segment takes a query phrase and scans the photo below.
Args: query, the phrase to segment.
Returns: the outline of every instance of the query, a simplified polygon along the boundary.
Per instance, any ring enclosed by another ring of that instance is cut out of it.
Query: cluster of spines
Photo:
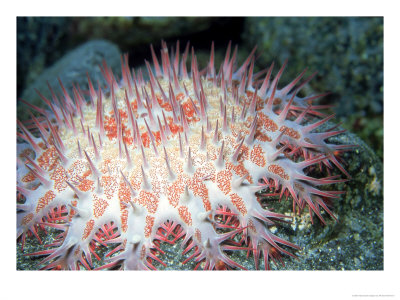
[[[178,77],[192,80],[196,97],[199,101],[199,109],[192,100],[195,113],[202,122],[201,148],[205,147],[204,126],[208,132],[212,130],[207,115],[208,103],[201,79],[202,74],[216,86],[220,86],[224,96],[220,98],[220,111],[223,118],[222,131],[227,133],[227,88],[232,88],[231,92],[236,105],[240,105],[239,96],[250,90],[252,96],[249,103],[243,101],[240,120],[244,122],[247,114],[254,115],[248,135],[237,140],[239,145],[232,157],[232,161],[237,161],[243,143],[253,144],[257,127],[257,99],[267,98],[265,107],[268,112],[279,114],[279,119],[284,122],[290,113],[296,117],[295,123],[300,124],[306,115],[322,115],[319,111],[327,106],[304,105],[325,94],[296,100],[299,106],[293,106],[297,92],[316,74],[312,75],[297,87],[306,70],[282,90],[277,90],[278,83],[286,65],[286,61],[271,84],[272,65],[267,71],[266,77],[259,86],[255,83],[261,74],[253,74],[255,48],[240,68],[234,72],[234,62],[236,61],[237,47],[230,58],[231,45],[229,44],[225,59],[221,65],[220,72],[216,74],[214,66],[214,44],[212,44],[210,61],[205,70],[199,71],[196,57],[192,48],[192,59],[191,78],[187,72],[186,65],[189,49],[187,44],[181,63],[179,61],[179,43],[177,44],[175,56],[170,59],[166,45],[163,42],[161,54],[162,61],[161,68],[152,46],[154,73],[147,61],[146,66],[149,74],[151,95],[147,93],[142,73],[130,73],[126,56],[121,58],[122,68],[122,78],[125,88],[125,100],[134,143],[140,150],[146,168],[146,159],[137,121],[133,114],[129,99],[136,96],[138,112],[147,112],[150,125],[159,127],[166,165],[171,179],[175,176],[170,165],[165,145],[171,132],[163,111],[164,130],[159,117],[155,118],[150,107],[160,108],[155,92],[158,88],[165,103],[171,106],[174,123],[181,125],[186,143],[190,128],[182,107],[176,100],[174,92],[178,91],[189,95],[184,83],[180,84]],[[64,97],[59,100],[49,85],[53,101],[49,101],[42,94],[38,93],[49,107],[58,127],[66,127],[76,134],[77,128],[72,115],[77,111],[82,130],[87,137],[89,145],[93,147],[96,161],[100,159],[100,148],[105,134],[103,104],[103,92],[99,83],[97,93],[88,77],[90,98],[89,105],[96,110],[96,128],[99,132],[97,145],[89,127],[84,127],[83,106],[86,102],[79,87],[73,87],[73,101],[60,80]],[[330,168],[332,162],[344,173],[349,176],[336,158],[337,152],[349,149],[353,145],[327,145],[324,140],[342,132],[332,129],[314,136],[314,142],[296,148],[287,141],[283,141],[282,137],[287,131],[283,130],[273,144],[284,144],[270,157],[272,161],[290,147],[292,155],[296,154],[306,159],[297,165],[302,169],[321,162]],[[32,119],[41,136],[42,146],[22,123],[18,121],[21,132],[17,135],[30,144],[36,153],[40,153],[44,147],[54,146],[62,164],[67,165],[69,160],[64,154],[65,148],[54,124],[50,120],[50,115],[44,110],[26,102],[32,108],[44,116],[45,122],[41,122],[32,115]],[[112,71],[103,63],[102,72],[111,92],[112,107],[117,129],[117,137],[120,159],[125,155],[128,165],[132,163],[123,137],[121,117],[115,99],[115,91],[120,88]],[[302,210],[307,202],[310,210],[314,211],[323,222],[318,205],[322,206],[330,215],[335,217],[321,199],[317,203],[309,199],[301,199],[292,186],[283,186],[274,179],[265,178],[258,189],[280,190],[280,198],[288,191],[293,198],[293,205]],[[259,248],[263,250],[266,263],[269,257],[278,257],[277,248],[281,252],[293,255],[277,245],[276,241],[291,247],[297,246],[278,238],[271,240],[271,235],[267,235],[268,244],[248,246],[248,251],[252,250],[258,267]],[[230,241],[222,246],[222,250],[244,249],[231,244],[238,243],[231,238],[243,232],[241,244],[249,245],[246,235],[246,227],[239,228],[231,225],[234,230],[221,237],[221,241]],[[27,155],[27,161],[25,165],[44,186],[51,184],[45,177],[45,172]],[[319,180],[300,174],[297,179],[312,182],[314,186],[344,181],[333,175]],[[82,151],[78,140],[77,143],[79,156],[86,158],[92,173],[98,182],[100,173],[86,151]],[[303,133],[307,133],[327,122],[333,116],[329,116],[320,121],[303,127]],[[144,121],[154,153],[159,156],[155,142],[155,138],[145,118]],[[178,224],[168,222],[163,224],[166,235],[173,234]],[[224,163],[224,141],[222,141],[216,165],[221,167]],[[312,193],[330,198],[336,196],[339,192],[324,192],[313,188]],[[168,98],[157,79],[161,77],[169,81]],[[205,257],[198,248],[191,257],[201,262]],[[187,170],[193,169],[190,146],[188,149]],[[234,214],[225,209],[218,211],[223,217],[234,218]],[[224,266],[239,267],[226,256],[222,256],[225,260]],[[142,171],[144,188],[150,188],[143,166]],[[218,120],[214,132],[213,143],[218,144]],[[178,132],[181,158],[183,156],[182,136]],[[285,99],[290,95],[290,100],[286,103],[273,103],[277,99]],[[80,191],[67,181],[69,186],[79,198]],[[27,196],[30,192],[22,187],[17,187],[20,193]],[[321,143],[328,154],[322,156],[319,150]],[[154,260],[158,260],[152,251],[148,251],[147,256]],[[121,171],[122,176],[132,192],[135,193],[129,182]],[[215,264],[207,260],[206,268],[216,268]],[[184,252],[186,253],[195,246],[190,242]],[[269,217],[280,219],[287,217],[277,214]],[[59,229],[65,229],[64,224],[51,225]],[[175,236],[181,238],[184,234],[182,228]],[[165,241],[169,240],[158,233],[159,240]],[[237,117],[232,109],[231,122]],[[40,226],[55,223],[43,221]],[[152,247],[161,252],[156,242]],[[37,236],[36,230],[33,226],[30,231]],[[244,175],[238,184],[244,181],[248,175]],[[120,249],[120,244],[109,256]],[[55,253],[50,250],[39,254]],[[267,222],[268,218],[257,216]],[[150,262],[145,267],[153,268]],[[24,209],[23,205],[19,205],[19,209]],[[52,254],[44,260],[50,260]],[[296,86],[295,92],[290,93]],[[75,206],[73,209],[79,213]],[[91,255],[86,255],[87,260]]]

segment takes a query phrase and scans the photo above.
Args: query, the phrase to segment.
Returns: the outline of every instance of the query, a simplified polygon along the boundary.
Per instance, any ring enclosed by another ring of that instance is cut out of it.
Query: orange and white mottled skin
[[[159,236],[157,232],[167,221],[179,224],[186,235],[185,243],[191,238],[197,249],[196,261],[206,260],[207,268],[214,269],[221,263],[231,267],[240,267],[224,253],[224,241],[242,232],[250,241],[256,258],[261,250],[266,256],[271,250],[291,255],[276,243],[297,247],[273,235],[263,223],[274,224],[270,219],[282,219],[286,216],[266,211],[256,199],[255,192],[266,186],[258,184],[265,178],[275,182],[275,189],[288,190],[301,210],[305,200],[320,217],[311,198],[322,194],[315,189],[316,185],[334,183],[335,180],[320,180],[308,177],[302,169],[319,162],[329,163],[329,159],[319,153],[331,155],[336,148],[324,142],[325,138],[333,134],[310,133],[311,129],[300,124],[306,113],[306,100],[289,93],[292,88],[276,89],[281,71],[274,82],[253,97],[257,92],[250,83],[243,94],[235,97],[234,84],[227,81],[225,92],[221,86],[221,77],[217,83],[215,71],[201,77],[195,67],[191,77],[181,68],[177,75],[178,80],[172,79],[176,64],[168,68],[168,55],[162,54],[163,66],[153,65],[157,83],[150,77],[150,81],[126,79],[130,74],[123,62],[123,82],[118,86],[106,66],[104,72],[111,91],[107,93],[92,93],[91,103],[78,105],[81,112],[73,114],[68,118],[52,122],[59,137],[50,131],[47,135],[48,148],[40,138],[31,137],[40,147],[39,152],[20,145],[18,164],[18,190],[27,200],[18,207],[23,211],[18,214],[17,235],[25,237],[25,233],[37,231],[35,225],[45,222],[43,218],[56,206],[69,206],[68,222],[58,227],[66,232],[61,245],[49,255],[44,262],[54,259],[66,268],[74,269],[83,258],[91,264],[90,244],[104,225],[112,222],[117,229],[119,235],[104,242],[121,244],[120,253],[106,260],[108,268],[122,262],[123,269],[144,269],[153,268],[148,258],[155,259],[152,251]],[[237,216],[240,226],[233,233],[222,235],[217,233],[212,220],[220,206],[226,207]],[[233,74],[232,67],[225,63],[223,68],[224,78],[242,78],[250,65],[248,60]],[[301,147],[305,160],[298,162],[284,153],[286,147],[293,149]],[[291,109],[290,105],[302,108],[303,116]],[[26,158],[26,154],[40,167],[35,169]],[[61,116],[64,110],[57,107],[52,111]],[[287,117],[289,113],[299,117],[296,121]],[[100,115],[105,125],[96,124]],[[103,105],[101,115],[98,108],[99,103]],[[325,197],[336,196],[325,191]],[[239,146],[239,156],[234,155]],[[326,149],[320,152],[318,145]],[[207,98],[202,104],[201,96]],[[65,93],[65,104],[69,103]],[[25,141],[29,134],[24,133]],[[118,122],[115,115],[118,110]]]

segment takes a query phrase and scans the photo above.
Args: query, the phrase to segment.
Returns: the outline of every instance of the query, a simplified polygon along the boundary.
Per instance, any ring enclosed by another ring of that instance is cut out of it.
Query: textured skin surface
[[[160,64],[152,48],[153,66],[147,65],[149,80],[145,81],[141,72],[130,72],[126,57],[121,58],[122,68],[121,84],[104,62],[102,69],[108,87],[95,89],[89,78],[88,102],[80,89],[75,87],[72,97],[65,91],[61,99],[54,95],[52,101],[42,97],[49,107],[48,111],[38,109],[42,117],[32,119],[32,126],[19,123],[18,137],[27,142],[18,144],[18,206],[17,237],[24,243],[27,236],[33,235],[49,226],[62,232],[46,250],[28,254],[34,256],[46,255],[39,267],[50,269],[92,269],[94,257],[102,262],[101,268],[154,269],[155,262],[163,264],[160,242],[174,243],[181,239],[189,260],[194,259],[197,264],[195,268],[212,269],[243,268],[229,257],[230,251],[249,251],[254,257],[256,268],[262,253],[266,269],[270,259],[279,259],[281,254],[294,256],[289,248],[299,249],[295,245],[272,234],[269,227],[292,217],[269,211],[259,199],[274,196],[293,198],[293,212],[300,212],[306,207],[323,222],[323,214],[334,216],[328,206],[330,199],[338,198],[340,191],[324,191],[320,186],[342,182],[340,172],[349,177],[337,158],[338,154],[354,146],[329,144],[329,137],[343,132],[332,128],[322,133],[317,129],[333,116],[309,123],[316,117],[325,117],[319,110],[324,108],[311,103],[322,95],[299,98],[296,93],[314,76],[300,81],[305,72],[280,90],[277,84],[285,66],[273,77],[272,66],[261,73],[253,74],[254,50],[240,68],[235,65],[236,50],[231,54],[230,44],[219,72],[215,72],[213,45],[208,67],[199,71],[195,55],[192,50],[190,74],[187,70],[188,46],[180,59],[179,49],[170,55],[164,42]],[[106,257],[99,257],[97,253],[100,248],[112,246]],[[37,133],[35,138],[28,128]]]

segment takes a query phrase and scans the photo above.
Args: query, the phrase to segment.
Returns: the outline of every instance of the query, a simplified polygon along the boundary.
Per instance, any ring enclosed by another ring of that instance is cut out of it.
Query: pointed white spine
[[[247,145],[251,145],[253,142],[255,138],[255,135],[257,127],[257,114],[256,114],[253,120],[252,124],[250,128],[250,132],[246,139],[246,143]]]
[[[67,184],[72,190],[76,195],[78,198],[79,199],[81,200],[85,198],[85,193],[81,192],[79,189],[72,185],[69,181],[65,180],[65,181]]]
[[[25,165],[33,174],[44,186],[48,188],[51,187],[51,182],[48,180],[43,176],[39,174],[36,170],[32,169],[29,165]]]
[[[78,139],[77,141],[78,155],[81,160],[83,158],[81,148],[79,141]]]
[[[167,168],[169,175],[169,180],[172,181],[175,179],[175,175],[171,168],[169,160],[165,147],[163,147],[165,156],[165,160],[166,162]]]
[[[190,195],[187,183],[185,186],[184,194],[181,197],[181,203],[184,204],[185,204],[189,203],[190,199]]]
[[[144,168],[147,169],[149,168],[149,165],[146,158],[144,150],[142,144],[141,147],[141,151],[142,155],[143,163]]]
[[[149,137],[153,147],[155,155],[158,157],[159,156],[159,152],[158,154],[157,148],[155,144],[155,140],[154,136],[149,127],[147,123],[146,119],[144,119],[145,124],[149,135]]]
[[[89,166],[92,172],[93,177],[96,179],[98,179],[99,178],[101,174],[100,173],[95,166],[89,156],[85,150],[84,149],[84,153],[89,164]]]
[[[131,198],[136,197],[137,194],[136,193],[133,188],[131,184],[121,170],[120,169],[120,174],[121,174],[124,181],[129,188],[129,189],[131,193],[131,197],[133,197]]]
[[[123,143],[125,151],[125,154],[127,162],[127,169],[131,169],[133,165],[132,161],[130,157],[128,149],[126,144],[124,140]]]
[[[219,154],[219,156],[216,163],[217,167],[222,168],[224,167],[224,160],[223,156],[224,146],[224,142],[225,142],[223,139]]]
[[[232,181],[232,187],[235,189],[239,188],[243,183],[245,179],[250,175],[248,173],[243,176],[237,179]]]
[[[182,143],[180,132],[178,132],[179,140],[180,153],[180,157],[183,158],[184,158],[183,148]]]
[[[240,152],[242,146],[245,139],[246,138],[242,138],[241,142],[235,151],[233,157],[232,155],[232,160],[233,162],[237,162],[238,160],[238,159]]]
[[[191,154],[191,149],[189,146],[188,151],[188,157],[186,165],[186,171],[190,173],[194,173],[194,168],[192,159]]]
[[[217,118],[215,130],[214,132],[213,141],[214,145],[217,145],[218,143],[218,120]]]
[[[88,210],[79,208],[71,205],[72,204],[68,204],[68,206],[76,212],[75,216],[78,217],[80,217],[84,219],[88,219],[90,214],[90,212]]]
[[[144,166],[141,166],[142,178],[143,179],[142,184],[142,188],[145,190],[151,190],[151,186],[148,180],[144,170],[143,167]]]
[[[206,151],[206,140],[204,132],[204,127],[202,124],[202,128],[201,139],[200,150],[204,151],[205,149]]]

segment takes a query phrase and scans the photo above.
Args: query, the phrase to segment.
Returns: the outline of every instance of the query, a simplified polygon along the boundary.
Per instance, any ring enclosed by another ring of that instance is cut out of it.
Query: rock
[[[47,85],[47,80],[57,94],[62,93],[58,80],[59,77],[72,98],[72,84],[78,84],[82,90],[88,90],[86,72],[88,72],[91,79],[97,89],[97,79],[102,84],[106,84],[101,75],[100,66],[105,59],[109,67],[111,67],[115,74],[120,74],[121,70],[120,63],[120,52],[117,46],[110,42],[103,40],[94,40],[86,43],[71,51],[47,69],[40,75],[36,79],[36,80],[23,91],[21,98],[28,102],[37,106],[47,108],[47,106],[34,90],[38,90],[46,97],[51,100],[51,94]],[[19,120],[25,120],[29,118],[28,107],[20,102],[18,102],[18,108],[17,112]]]

